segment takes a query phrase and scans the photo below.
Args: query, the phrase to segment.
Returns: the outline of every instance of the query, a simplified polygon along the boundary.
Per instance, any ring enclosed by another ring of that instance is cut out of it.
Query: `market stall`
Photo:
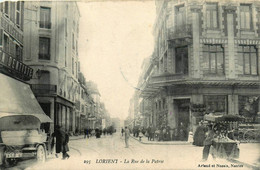
[[[234,158],[238,158],[239,156],[239,142],[234,138],[233,129],[233,125],[243,121],[243,118],[237,115],[227,115],[219,114],[219,115],[210,113],[212,114],[209,114],[204,116],[204,120],[209,122],[209,123],[213,124],[213,128],[215,135],[212,145],[213,146],[211,152],[214,158],[215,157],[223,158],[227,159]]]

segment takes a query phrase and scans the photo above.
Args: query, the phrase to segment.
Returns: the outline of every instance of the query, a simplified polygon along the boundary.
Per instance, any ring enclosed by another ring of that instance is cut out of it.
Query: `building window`
[[[18,1],[16,5],[16,24],[19,28],[21,24],[20,19],[21,21],[21,15],[20,8],[21,10],[20,5],[21,3]]]
[[[164,56],[164,64],[163,62],[164,66],[164,72],[167,72],[167,51]]]
[[[78,77],[77,74],[78,76],[77,71],[77,62],[75,60],[75,70],[76,78],[78,78]]]
[[[10,44],[9,37],[5,35],[4,36],[4,51],[5,53],[9,53],[10,49],[9,51],[10,47]]]
[[[164,61],[163,63],[163,57],[160,61],[160,70],[159,70],[161,74],[163,71],[163,65]]]
[[[72,56],[72,73],[74,76],[74,58]]]
[[[218,5],[214,3],[215,4],[207,4],[206,9],[206,14],[207,24],[207,28],[214,29],[218,28]]]
[[[202,64],[204,71],[205,74],[216,74],[223,75],[224,73],[224,47],[223,49],[222,45],[212,45],[204,44],[203,47],[203,62]]]
[[[4,6],[4,11],[7,17],[9,14],[9,2],[7,1],[5,1]]]
[[[10,19],[14,24],[15,22],[15,12],[16,14],[15,2],[10,2],[9,6],[10,4],[10,13],[9,11],[10,15]]]
[[[50,38],[40,37],[39,40],[39,59],[48,60],[50,60]]]
[[[257,114],[259,111],[259,107],[258,109],[259,103],[259,96],[238,96],[239,114],[240,115],[244,116],[246,118],[246,122],[256,122]]]
[[[247,30],[252,29],[252,10],[251,5],[245,4],[241,4],[240,7],[240,23],[241,29],[243,29]]]
[[[187,46],[185,47],[176,48],[176,53],[175,53],[176,55],[175,68],[176,70],[174,71],[178,74],[188,74],[188,48]]]
[[[186,16],[185,12],[186,13],[184,5],[176,7],[176,23],[177,27],[178,27],[182,26],[186,24]]]
[[[242,45],[238,46],[238,74],[251,75],[257,75],[258,73],[258,66],[257,68],[258,63],[257,48],[254,46],[247,46]]]
[[[214,113],[218,112],[223,113],[227,113],[227,96],[221,95],[208,95],[204,96],[204,103],[206,106],[206,112],[209,113]]]
[[[3,29],[0,29],[0,46],[4,45],[2,44],[3,42]]]
[[[65,58],[64,56],[65,60],[65,67],[67,67],[67,47],[65,45]]]
[[[76,39],[76,53],[78,56],[78,41]]]
[[[72,47],[73,51],[75,48],[74,35],[74,33],[72,33]]]
[[[17,45],[16,46],[16,58],[18,61],[22,61],[22,48]]]
[[[65,37],[67,37],[67,24],[68,26],[67,22],[67,18],[65,18]]]
[[[41,7],[40,10],[40,28],[44,28],[49,29],[51,28],[51,8],[43,7]]]
[[[48,84],[49,86],[50,82],[50,72],[46,70],[41,70],[41,75],[39,79],[39,84]]]
[[[0,11],[3,12],[3,3],[0,3]]]

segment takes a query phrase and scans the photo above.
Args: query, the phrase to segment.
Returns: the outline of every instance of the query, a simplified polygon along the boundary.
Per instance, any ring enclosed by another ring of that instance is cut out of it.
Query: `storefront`
[[[222,81],[187,81],[181,84],[169,86],[163,90],[160,91],[160,95],[157,96],[154,101],[154,110],[155,114],[154,116],[156,123],[157,130],[158,129],[169,126],[171,130],[175,130],[179,131],[182,123],[185,128],[185,139],[190,131],[195,132],[199,122],[202,120],[204,115],[210,113],[219,113],[223,115],[227,115],[231,114],[240,115],[244,116],[248,122],[253,122],[257,123],[259,118],[257,117],[257,113],[259,113],[260,104],[259,99],[260,93],[259,88],[259,83],[255,82],[250,84],[242,82]],[[171,137],[172,141],[174,139]]]

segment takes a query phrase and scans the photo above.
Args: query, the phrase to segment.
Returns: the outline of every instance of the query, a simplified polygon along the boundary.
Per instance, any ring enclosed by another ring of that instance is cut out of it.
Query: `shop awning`
[[[33,93],[31,90],[29,85],[2,74],[0,72],[0,118],[8,116],[17,115],[31,115],[37,117],[42,123],[47,122],[52,122],[52,121],[43,111]]]

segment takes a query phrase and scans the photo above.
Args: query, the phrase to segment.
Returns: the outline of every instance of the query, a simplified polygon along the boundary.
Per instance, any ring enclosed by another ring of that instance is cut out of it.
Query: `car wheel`
[[[39,162],[44,163],[46,160],[46,153],[44,147],[41,145],[40,144],[37,148],[36,156],[37,162]]]

